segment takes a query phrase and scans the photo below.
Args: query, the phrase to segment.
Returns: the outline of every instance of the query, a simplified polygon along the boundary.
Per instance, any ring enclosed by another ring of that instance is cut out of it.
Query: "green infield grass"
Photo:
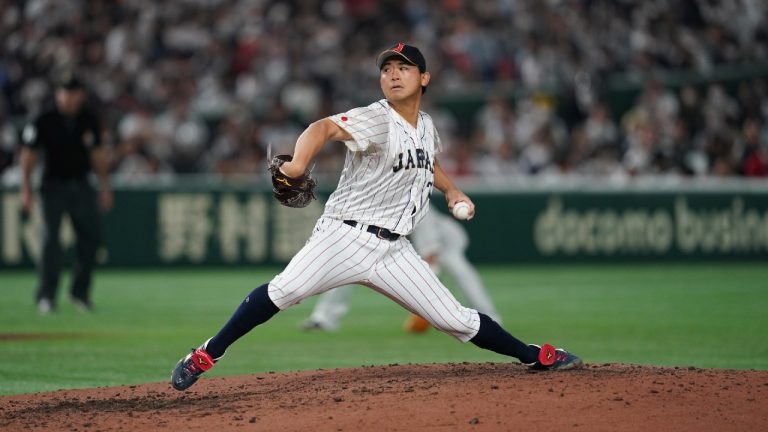
[[[642,265],[614,265],[482,267],[481,273],[510,333],[530,343],[550,342],[579,354],[588,363],[615,362],[664,365],[768,370],[768,264]],[[250,290],[273,277],[278,269],[244,269],[102,270],[97,273],[94,292],[95,313],[80,314],[67,300],[63,288],[58,311],[46,316],[37,315],[32,298],[36,281],[33,272],[0,271],[0,344],[3,360],[0,364],[0,394],[5,395],[53,390],[166,381],[177,358],[215,333]],[[333,333],[301,332],[298,325],[310,312],[315,298],[281,313],[237,342],[209,376],[411,363],[513,361],[432,330],[422,335],[405,334],[400,327],[407,313],[386,298],[362,286],[352,294],[351,309],[340,330]]]

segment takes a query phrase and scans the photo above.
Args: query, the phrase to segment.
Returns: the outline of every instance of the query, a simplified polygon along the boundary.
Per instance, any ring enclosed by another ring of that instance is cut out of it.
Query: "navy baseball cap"
[[[417,66],[420,72],[422,73],[426,72],[426,62],[424,57],[418,48],[401,42],[381,53],[377,56],[377,65],[380,70],[382,66],[388,59],[394,57],[399,57],[408,63]]]

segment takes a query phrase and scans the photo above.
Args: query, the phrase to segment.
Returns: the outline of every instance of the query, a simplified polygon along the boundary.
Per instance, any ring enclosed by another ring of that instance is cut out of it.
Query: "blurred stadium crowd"
[[[193,173],[212,173],[227,177],[263,174],[267,143],[273,143],[276,152],[290,152],[299,133],[311,120],[378,99],[378,73],[372,59],[378,51],[401,40],[422,47],[433,75],[425,109],[435,118],[447,152],[440,158],[446,170],[458,176],[543,175],[581,174],[619,180],[637,175],[768,176],[768,76],[759,74],[740,81],[734,89],[707,79],[695,85],[667,86],[659,71],[682,70],[702,78],[722,65],[768,65],[768,2],[761,0],[293,0],[182,0],[162,2],[147,0],[0,0],[0,176],[12,184],[18,176],[17,155],[20,125],[51,99],[51,77],[60,70],[76,69],[89,88],[92,102],[103,116],[106,141],[112,148],[112,172],[118,180],[135,181]],[[639,76],[638,96],[629,110],[617,114],[606,101],[605,84],[616,76]],[[480,103],[469,119],[441,104],[448,96],[473,90]],[[342,146],[329,146],[315,168],[322,173],[340,170]]]

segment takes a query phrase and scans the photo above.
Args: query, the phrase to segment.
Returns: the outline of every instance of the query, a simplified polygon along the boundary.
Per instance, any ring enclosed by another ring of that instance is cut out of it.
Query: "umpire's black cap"
[[[70,72],[65,72],[57,79],[56,84],[56,88],[59,89],[74,91],[75,90],[81,90],[84,88],[82,82],[74,73]]]
[[[400,57],[408,63],[417,66],[420,72],[422,73],[426,72],[426,60],[418,48],[401,42],[381,53],[377,56],[377,65],[380,70],[382,66],[388,59],[394,57]]]

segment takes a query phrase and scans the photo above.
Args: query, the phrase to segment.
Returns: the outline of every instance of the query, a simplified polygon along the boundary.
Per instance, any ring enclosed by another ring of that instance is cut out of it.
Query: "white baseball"
[[[453,208],[452,213],[455,218],[459,220],[464,220],[468,219],[470,210],[470,205],[462,201],[455,204]]]

